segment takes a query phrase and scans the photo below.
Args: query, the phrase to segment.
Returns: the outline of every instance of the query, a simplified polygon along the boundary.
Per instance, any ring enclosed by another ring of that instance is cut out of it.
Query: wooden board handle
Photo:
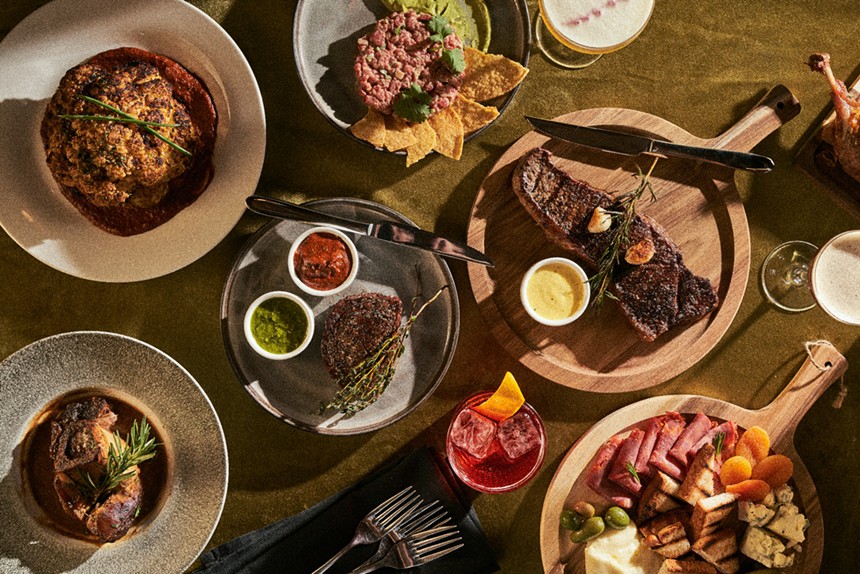
[[[847,360],[829,343],[817,343],[810,347],[810,354],[787,386],[773,402],[757,412],[769,433],[773,450],[780,452],[782,446],[792,446],[794,432],[800,420],[830,385],[844,374],[848,366]]]
[[[749,151],[768,135],[799,114],[801,107],[799,102],[789,89],[782,85],[776,85],[742,118],[725,132],[712,140],[711,144],[717,148],[740,151]]]

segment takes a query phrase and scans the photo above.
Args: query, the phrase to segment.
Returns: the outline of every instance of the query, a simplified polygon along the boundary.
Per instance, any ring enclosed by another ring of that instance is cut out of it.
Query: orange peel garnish
[[[513,375],[509,372],[507,372],[502,382],[496,391],[485,401],[474,407],[472,409],[480,414],[498,422],[502,421],[514,415],[522,406],[525,402],[524,397]]]

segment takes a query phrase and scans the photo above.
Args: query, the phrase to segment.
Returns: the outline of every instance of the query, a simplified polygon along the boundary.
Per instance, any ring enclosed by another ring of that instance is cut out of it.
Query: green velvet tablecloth
[[[130,284],[95,283],[62,274],[37,261],[5,234],[0,234],[0,359],[45,336],[76,330],[110,330],[146,341],[178,360],[201,383],[221,418],[229,449],[230,479],[226,505],[210,547],[303,509],[349,485],[392,456],[424,444],[441,447],[453,406],[472,390],[495,387],[506,370],[514,372],[526,396],[546,421],[549,443],[544,467],[528,486],[508,495],[479,496],[474,503],[504,572],[540,572],[539,521],[544,496],[556,467],[572,443],[603,416],[638,399],[662,394],[697,393],[731,401],[747,408],[761,408],[778,394],[804,359],[803,341],[830,339],[853,366],[860,365],[860,328],[839,324],[817,309],[801,314],[780,313],[767,303],[757,282],[761,261],[775,245],[789,239],[804,239],[819,245],[840,231],[860,227],[793,164],[794,154],[831,105],[825,80],[803,65],[811,51],[830,51],[837,75],[852,80],[860,69],[860,4],[855,0],[789,0],[777,2],[658,0],[652,20],[638,41],[579,72],[554,67],[534,49],[527,79],[505,114],[487,131],[467,145],[459,163],[435,156],[407,169],[402,158],[374,151],[338,133],[312,105],[295,71],[291,33],[295,0],[200,0],[193,3],[215,18],[238,43],[256,74],[267,111],[267,153],[257,192],[296,201],[341,194],[373,200],[397,209],[424,228],[463,240],[471,205],[481,181],[501,153],[528,129],[523,114],[551,117],[579,109],[608,106],[633,108],[661,116],[700,137],[713,137],[732,124],[774,84],[785,83],[804,105],[801,114],[755,149],[775,159],[778,169],[767,175],[738,174],[736,180],[747,211],[752,242],[750,278],[741,308],[724,338],[696,365],[672,380],[642,392],[603,395],[577,391],[546,381],[520,365],[487,333],[471,292],[464,264],[451,263],[463,311],[460,339],[451,367],[433,396],[409,417],[381,431],[348,438],[318,436],[294,428],[265,413],[239,385],[224,353],[219,322],[219,298],[233,259],[247,237],[265,221],[247,213],[224,241],[197,262],[164,277]],[[799,424],[796,445],[816,484],[824,512],[826,532],[822,573],[857,572],[857,550],[860,539],[860,378],[851,367],[845,380],[850,392],[841,411],[830,408],[837,389],[831,388]],[[0,37],[44,2],[33,0],[1,0]],[[0,138],[15,137],[14,126],[2,125]],[[528,1],[533,15],[538,3]]]

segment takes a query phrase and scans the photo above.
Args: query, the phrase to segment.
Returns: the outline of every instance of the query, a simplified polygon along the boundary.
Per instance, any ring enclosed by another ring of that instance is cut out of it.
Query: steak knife
[[[249,209],[263,215],[301,221],[309,223],[320,224],[406,246],[422,249],[446,257],[463,260],[493,267],[492,261],[484,254],[462,243],[444,238],[418,228],[385,221],[366,223],[331,215],[289,202],[254,195],[247,198],[246,203]]]
[[[672,156],[697,160],[743,170],[757,172],[769,172],[774,168],[773,159],[758,154],[702,147],[689,146],[606,129],[568,124],[526,116],[527,121],[539,132],[550,137],[614,153],[634,156],[644,154],[659,156]]]

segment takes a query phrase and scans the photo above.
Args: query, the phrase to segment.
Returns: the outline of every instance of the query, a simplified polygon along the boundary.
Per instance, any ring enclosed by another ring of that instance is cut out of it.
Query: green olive
[[[617,530],[621,530],[627,527],[630,523],[630,519],[627,513],[621,508],[617,506],[613,506],[606,510],[604,517],[606,525]]]
[[[582,516],[571,510],[566,509],[562,511],[560,518],[560,523],[562,527],[568,530],[579,530],[585,520]]]
[[[577,530],[571,532],[570,537],[571,541],[575,543],[582,543],[592,539],[600,535],[605,530],[604,519],[598,516],[593,516],[585,521],[581,529]]]
[[[573,505],[573,509],[575,512],[586,519],[593,517],[595,515],[595,511],[594,507],[590,503],[583,501],[579,501]]]

